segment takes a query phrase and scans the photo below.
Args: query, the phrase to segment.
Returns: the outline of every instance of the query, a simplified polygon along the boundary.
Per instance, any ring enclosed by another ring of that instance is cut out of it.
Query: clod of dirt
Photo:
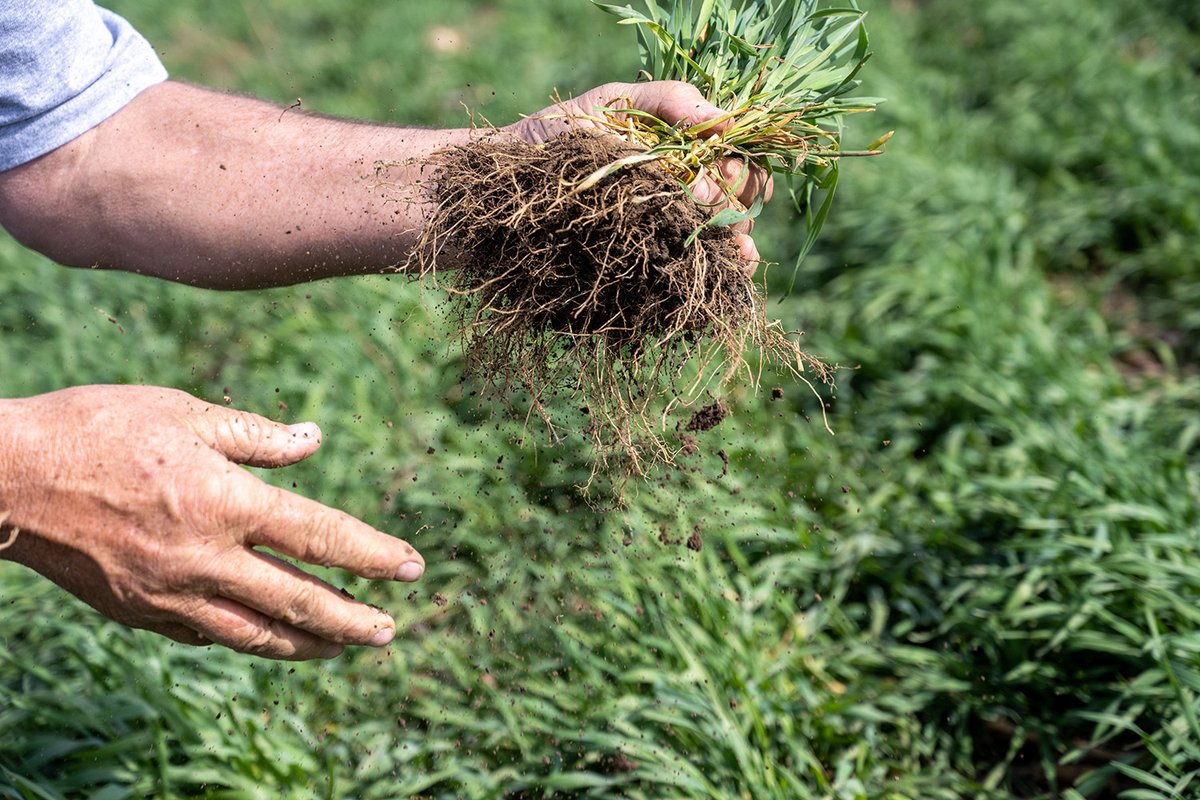
[[[695,412],[685,427],[687,432],[700,431],[708,431],[720,424],[730,414],[729,409],[718,399],[717,401],[703,407]]]
[[[696,525],[686,543],[688,549],[699,552],[702,548],[702,539],[700,533],[700,526]]]
[[[743,354],[751,347],[798,372],[811,364],[824,379],[825,367],[802,352],[791,335],[765,318],[763,296],[744,267],[730,229],[705,225],[711,214],[653,160],[618,170],[583,191],[575,188],[588,176],[637,150],[617,137],[577,131],[536,147],[496,131],[440,153],[429,199],[435,206],[410,266],[450,292],[466,357],[466,368],[495,395],[516,406],[514,398],[528,395],[531,408],[518,410],[539,415],[553,435],[571,423],[566,410],[588,409],[583,430],[597,450],[596,470],[638,475],[657,462],[670,462],[674,454],[662,435],[667,410],[729,381],[745,363]],[[571,403],[551,404],[560,395]]]
[[[617,774],[633,772],[637,770],[640,765],[638,761],[631,758],[619,749],[614,754],[607,756],[600,761],[600,765],[602,773],[609,774]]]
[[[782,399],[784,396],[784,390],[780,387],[776,387],[772,388],[771,393],[771,397],[772,401]]]

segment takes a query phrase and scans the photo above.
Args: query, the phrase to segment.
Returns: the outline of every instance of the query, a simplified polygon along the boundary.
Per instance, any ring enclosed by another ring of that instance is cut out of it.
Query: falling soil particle
[[[685,426],[685,430],[689,432],[698,431],[708,431],[720,424],[730,414],[729,410],[721,401],[717,400],[695,412]]]
[[[440,593],[435,593],[432,598],[434,604],[439,607],[443,607],[447,605],[448,601],[446,597]]]
[[[688,549],[699,552],[702,548],[702,539],[700,533],[700,526],[696,525],[687,541],[687,545]]]
[[[623,752],[619,750],[614,754],[607,757],[602,761],[602,767],[604,771],[610,774],[619,773],[627,773],[636,771],[639,767],[639,762],[631,758]]]
[[[784,392],[782,388],[777,386],[771,390],[771,400],[778,400],[784,398]]]
[[[717,450],[717,455],[721,458],[723,466],[722,467],[721,477],[725,477],[729,471],[730,458],[724,449]]]
[[[665,545],[677,545],[683,542],[683,538],[677,539],[672,539],[669,535],[666,525],[660,525],[658,538],[659,542]]]

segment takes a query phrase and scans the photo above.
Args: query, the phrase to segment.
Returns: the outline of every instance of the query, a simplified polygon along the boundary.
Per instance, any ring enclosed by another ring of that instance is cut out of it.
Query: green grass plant
[[[645,154],[631,156],[583,180],[581,189],[626,164],[655,160],[690,188],[706,176],[721,177],[714,164],[722,158],[742,158],[785,180],[798,209],[809,223],[806,247],[811,247],[830,208],[838,175],[838,158],[877,154],[886,136],[862,151],[844,151],[838,145],[845,115],[874,110],[876,99],[847,96],[860,85],[856,77],[871,54],[862,11],[850,4],[849,8],[825,7],[814,0],[750,2],[735,0],[673,0],[669,3],[646,0],[644,13],[631,7],[593,1],[596,5],[638,29],[642,65],[641,76],[653,80],[677,80],[695,85],[709,102],[727,112],[717,118],[693,125],[674,126],[643,112],[598,112],[596,121],[644,148]],[[711,225],[732,224],[759,215],[761,203],[745,208],[735,199],[740,187],[724,186],[733,206],[714,216]],[[814,203],[818,189],[824,199]]]

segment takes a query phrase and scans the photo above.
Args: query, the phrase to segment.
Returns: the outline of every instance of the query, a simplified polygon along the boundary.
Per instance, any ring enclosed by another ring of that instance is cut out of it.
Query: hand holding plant
[[[755,380],[744,355],[751,349],[797,373],[811,367],[824,380],[828,368],[799,348],[796,335],[765,315],[764,298],[744,260],[759,257],[747,233],[770,193],[770,175],[782,175],[806,223],[802,253],[808,250],[829,210],[839,157],[877,152],[842,153],[838,144],[843,115],[871,109],[873,101],[847,99],[868,53],[862,11],[820,8],[813,1],[675,0],[668,6],[646,0],[647,12],[598,3],[641,34],[645,84],[610,84],[515,124],[508,133],[492,131],[442,155],[430,199],[435,208],[416,257],[419,274],[443,281],[456,303],[469,369],[497,396],[542,419],[553,436],[576,430],[590,437],[597,453],[596,470],[631,477],[695,445],[689,436],[673,440],[671,414],[716,393],[738,373]]]
[[[694,126],[726,115],[702,96],[695,86],[677,81],[654,81],[643,83],[609,83],[567,100],[562,100],[541,112],[524,118],[505,129],[533,144],[542,144],[557,136],[582,129],[612,130],[614,121],[626,119],[628,114],[617,109],[636,109],[637,115],[647,115],[674,126]],[[719,210],[725,208],[745,208],[761,196],[770,200],[770,173],[757,165],[737,156],[717,160],[692,186],[692,194],[701,205]],[[754,220],[743,220],[730,225],[746,269],[751,275],[759,265],[760,255],[750,235]],[[720,130],[729,120],[718,120],[712,129]],[[603,109],[604,117],[595,116],[598,109]]]

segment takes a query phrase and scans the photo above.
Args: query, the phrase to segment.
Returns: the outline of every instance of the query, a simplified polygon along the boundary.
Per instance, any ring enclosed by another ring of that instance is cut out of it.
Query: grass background
[[[856,119],[850,142],[897,129],[885,157],[848,163],[825,236],[774,313],[806,331],[812,350],[845,367],[828,399],[832,437],[808,388],[770,375],[784,397],[735,391],[733,418],[704,436],[692,461],[643,485],[620,512],[594,513],[572,488],[587,470],[583,447],[522,445],[520,428],[473,402],[438,311],[404,282],[370,277],[240,295],[208,293],[131,276],[62,270],[0,235],[0,369],[10,396],[93,382],[159,383],[287,420],[318,420],[327,442],[310,462],[270,476],[418,544],[431,564],[417,589],[372,583],[355,591],[394,612],[403,632],[387,651],[356,650],[331,663],[287,665],[181,646],[107,622],[31,573],[0,563],[0,798],[282,797],[1181,798],[1200,796],[1200,561],[1198,527],[1200,248],[1200,15],[1187,0],[869,1],[875,55],[863,91],[889,100],[873,117]],[[334,114],[439,126],[466,124],[464,105],[500,124],[543,106],[554,87],[565,93],[634,74],[635,38],[585,2],[306,2],[111,2],[156,44],[173,75]],[[778,202],[757,230],[779,296],[802,228]],[[704,539],[700,553],[677,544],[697,529]]]

